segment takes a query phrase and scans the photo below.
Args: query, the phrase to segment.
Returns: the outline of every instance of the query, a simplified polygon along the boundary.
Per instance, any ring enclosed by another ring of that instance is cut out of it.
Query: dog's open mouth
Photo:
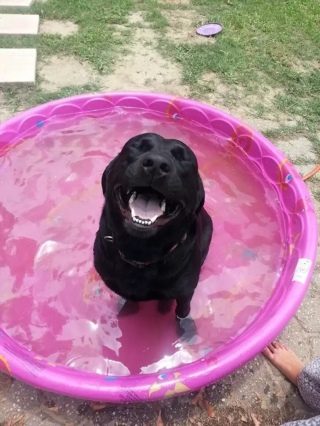
[[[150,227],[164,224],[178,215],[182,208],[182,204],[173,202],[166,199],[164,195],[151,187],[136,187],[125,192],[122,187],[116,189],[116,193],[119,205],[122,212],[127,219],[132,221],[135,225],[146,227]]]

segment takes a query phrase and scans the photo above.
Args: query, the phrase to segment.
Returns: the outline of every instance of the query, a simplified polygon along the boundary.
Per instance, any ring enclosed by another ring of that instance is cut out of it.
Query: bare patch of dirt
[[[40,24],[40,28],[39,32],[45,34],[58,34],[64,37],[72,35],[78,32],[78,25],[77,25],[72,22],[68,21],[45,20]]]
[[[256,110],[258,104],[261,104],[272,111],[274,99],[279,93],[282,93],[281,89],[276,89],[265,85],[254,93],[248,92],[245,87],[238,85],[234,85],[230,86],[222,82],[220,78],[214,73],[207,73],[199,83],[208,87],[208,93],[202,100],[206,101],[218,109],[220,109],[240,119],[256,130],[260,131],[278,128],[281,125],[296,126],[298,117],[289,117],[283,114],[279,115],[272,112],[265,113],[264,118],[257,117]]]
[[[224,103],[224,101],[219,98],[218,99],[213,95],[209,95],[209,104],[220,110],[221,110],[237,118],[245,123],[253,129],[262,132],[268,130],[274,130],[278,128],[282,125],[290,126],[294,126],[298,123],[294,120],[290,120],[287,116],[285,120],[284,117],[277,117],[268,119],[264,118],[260,118],[254,115],[254,112],[255,111],[246,106],[242,105],[240,100],[236,105],[232,105]]]
[[[110,24],[109,26],[112,28],[114,37],[115,36],[121,36],[121,35],[123,31],[127,31],[129,28],[131,31],[136,27],[144,28],[148,28],[150,27],[150,23],[145,21],[144,17],[145,13],[140,11],[138,11],[129,15],[127,23],[122,25],[120,24]]]
[[[306,163],[313,162],[317,161],[317,155],[313,151],[313,146],[312,142],[305,137],[301,136],[302,137],[296,137],[288,141],[286,140],[280,140],[275,142],[276,145],[291,161],[296,162]]]
[[[144,16],[143,12],[139,11],[138,12],[132,13],[128,18],[128,23],[129,25],[140,24],[146,24],[144,20]]]
[[[6,106],[5,100],[3,95],[0,91],[0,123],[1,123],[5,121],[10,118],[13,114],[12,113]]]
[[[220,78],[214,73],[209,73],[203,76],[202,81],[213,86],[217,95],[224,96],[232,90],[234,92],[234,96],[235,100],[239,99],[243,103],[248,106],[254,106],[255,104],[262,103],[267,107],[272,107],[276,96],[284,93],[282,89],[278,89],[265,85],[264,85],[253,94],[248,92],[244,86],[238,85],[230,87],[230,86],[222,82]]]
[[[128,19],[126,24],[109,24],[109,26],[113,29],[113,33],[122,34],[120,33],[129,29],[132,30],[132,27],[139,27],[148,28],[150,27],[150,23],[146,21],[145,20],[145,12],[139,11],[133,13],[128,16]]]
[[[97,75],[90,65],[85,63],[81,63],[71,56],[65,56],[61,57],[57,56],[51,56],[46,62],[40,63],[38,68],[40,77],[44,80],[41,83],[40,87],[48,91],[56,91],[65,86],[80,85],[84,85],[97,79]]]
[[[129,27],[124,26],[126,25],[115,24],[111,24],[108,26],[112,29],[113,35],[113,36],[118,37],[120,37],[122,35],[123,31],[128,29]]]
[[[181,71],[177,65],[165,59],[157,52],[156,45],[156,34],[151,28],[136,28],[133,34],[133,38],[131,51],[127,56],[122,58],[116,65],[114,73],[103,78],[102,81],[103,89],[110,91],[122,90],[126,91],[135,90],[164,92],[180,96],[188,96],[189,91],[188,87],[180,84],[181,76]]]
[[[294,63],[291,64],[291,68],[292,68],[296,71],[302,73],[304,73],[320,69],[320,62],[318,61],[303,61],[296,59]]]
[[[150,28],[144,27],[143,15],[139,13],[134,13],[129,18],[129,22],[140,24],[141,26],[132,30],[132,44],[127,48],[131,51],[116,63],[114,72],[104,77],[99,76],[88,63],[80,63],[74,57],[68,56],[61,57],[57,56],[52,56],[45,62],[39,64],[39,74],[42,79],[41,88],[50,91],[56,91],[63,87],[76,84],[81,85],[94,81],[101,84],[102,90],[109,91],[149,91],[169,93],[179,96],[187,97],[189,93],[188,86],[181,85],[181,71],[178,65],[165,59],[158,53],[156,44],[157,36],[156,32]],[[120,31],[127,27],[118,25],[116,30]]]
[[[214,88],[217,93],[218,94],[223,95],[230,91],[230,87],[226,84],[222,82],[218,75],[212,72],[204,74],[200,82],[198,83],[206,83],[204,84],[209,85],[213,88]]]
[[[14,116],[27,109],[27,105],[23,102],[22,103],[19,107],[20,108],[10,108],[6,102],[4,94],[0,92],[0,124],[13,117]]]
[[[167,18],[169,25],[167,36],[171,41],[179,43],[188,43],[186,42],[195,43],[215,43],[215,37],[206,37],[200,36],[196,34],[196,28],[203,23],[207,22],[206,21],[205,17],[192,10],[178,10],[176,11],[169,10],[161,12]]]
[[[296,170],[297,169],[301,176],[304,176],[308,174],[312,171],[317,167],[317,165],[316,163],[313,163],[309,164],[299,164],[295,165]],[[319,181],[320,179],[320,174],[318,171],[313,177],[314,180]],[[320,351],[320,340],[318,347]],[[317,355],[317,357],[320,356],[320,355]],[[314,357],[316,357],[315,355]]]

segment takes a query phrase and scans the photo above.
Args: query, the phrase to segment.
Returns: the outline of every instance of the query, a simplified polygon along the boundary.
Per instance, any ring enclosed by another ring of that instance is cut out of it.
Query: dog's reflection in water
[[[144,302],[127,302],[121,299],[118,304],[117,327],[121,332],[118,338],[119,348],[116,355],[111,348],[105,347],[103,353],[104,357],[121,363],[132,374],[137,374],[153,372],[160,372],[172,367],[175,367],[185,362],[192,362],[195,358],[199,358],[198,353],[197,344],[194,345],[198,337],[192,326],[193,321],[181,320],[174,320],[174,315],[175,303],[168,304],[164,303],[168,310],[171,304],[171,310],[160,313],[158,309],[159,305],[158,301]]]
[[[177,334],[178,339],[182,342],[188,345],[196,344],[198,334],[197,333],[197,329],[195,321],[192,318],[190,314],[185,318],[176,321],[176,325],[175,329]],[[118,307],[119,311],[118,316],[119,322],[121,318],[132,316],[132,320],[134,320],[134,316],[139,314],[141,304],[137,302],[128,301],[121,297],[118,302]],[[162,315],[168,315],[174,308],[174,301],[170,300],[161,300],[157,302],[157,312]],[[145,318],[145,321],[153,321],[149,318]]]

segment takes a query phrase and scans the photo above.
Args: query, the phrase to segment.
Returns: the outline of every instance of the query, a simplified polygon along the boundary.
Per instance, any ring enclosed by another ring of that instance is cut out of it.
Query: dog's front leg
[[[191,300],[193,296],[193,292],[191,295],[186,296],[176,299],[177,303],[176,311],[177,323],[177,333],[179,337],[182,341],[186,342],[190,345],[195,344],[197,340],[197,329],[195,321],[191,318],[190,313],[190,306]]]
[[[175,312],[178,319],[183,319],[187,317],[189,315],[190,311],[190,305],[194,292],[192,292],[192,293],[186,296],[179,297],[176,299],[177,307],[176,305],[176,310]]]

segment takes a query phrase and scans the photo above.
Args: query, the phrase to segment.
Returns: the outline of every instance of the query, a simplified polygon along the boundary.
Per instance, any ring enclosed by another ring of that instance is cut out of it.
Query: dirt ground
[[[258,356],[243,368],[206,389],[204,395],[212,410],[203,408],[201,401],[195,404],[195,394],[182,396],[152,404],[95,404],[38,390],[0,373],[0,424],[8,426],[51,426],[55,425],[76,426],[156,426],[217,425],[221,426],[240,425],[266,426],[279,425],[286,421],[311,416],[311,412],[302,401],[294,387],[262,357]],[[130,28],[132,32],[127,54],[119,57],[111,74],[101,76],[87,61],[80,62],[72,55],[53,55],[42,59],[38,66],[39,88],[47,92],[54,92],[72,84],[82,85],[95,82],[105,91],[120,91],[139,90],[161,92],[187,97],[191,94],[190,86],[181,83],[182,73],[179,64],[161,55],[157,49],[157,34],[145,17],[144,12],[134,12],[125,25],[114,25],[113,30],[120,34]],[[247,96],[245,90],[240,85],[233,93],[234,103],[226,102],[225,94],[229,89],[214,73],[202,77],[198,83],[204,87],[212,85],[213,91],[199,95],[198,99],[224,110],[241,119],[260,131],[275,129],[284,124],[289,127],[295,125],[299,117],[283,114],[276,116],[272,114],[262,119],[257,117],[250,106],[259,100],[268,104],[281,91],[265,86],[261,92]],[[300,309],[279,338],[283,342],[288,343],[306,363],[315,357],[320,356],[320,263],[318,261],[310,289]],[[275,142],[294,163],[301,173],[307,173],[318,161],[311,142],[303,136],[299,138],[278,138]],[[195,43],[215,43],[214,39],[200,39],[195,37],[192,24],[202,17],[183,13],[173,19],[168,11],[166,16],[169,22],[169,36],[179,44],[181,37]],[[44,21],[41,25],[41,33],[60,33],[62,37],[77,33],[77,25],[71,22],[66,25],[53,21]],[[0,92],[0,121],[4,121],[15,113]],[[318,177],[307,183],[311,193],[317,194],[319,182]],[[184,32],[174,36],[174,26],[182,26]],[[189,5],[189,0],[174,0],[175,4]],[[319,214],[320,203],[316,197],[314,201]],[[301,145],[304,153],[301,158]]]

